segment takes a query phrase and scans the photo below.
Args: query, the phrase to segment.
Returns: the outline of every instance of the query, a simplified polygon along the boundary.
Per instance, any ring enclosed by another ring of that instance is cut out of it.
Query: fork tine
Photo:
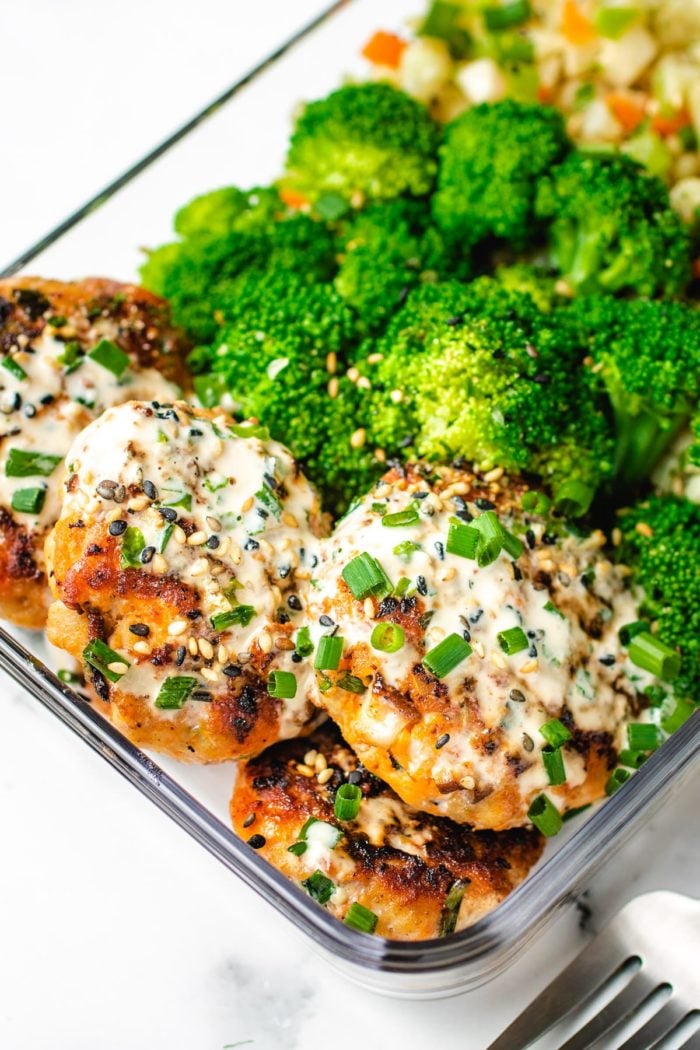
[[[660,986],[658,979],[640,970],[623,990],[570,1039],[559,1050],[591,1050],[603,1036],[610,1038],[614,1029],[627,1022]]]
[[[581,952],[536,998],[486,1050],[525,1050],[533,1042],[576,1009],[580,1008],[612,978],[634,955],[622,945],[612,932],[604,931],[586,946]]]
[[[687,1041],[682,1044],[680,1050],[700,1050],[700,1028],[698,1028],[690,1037]],[[700,1016],[697,1011],[693,1011],[693,1015]]]
[[[688,1015],[690,1011],[677,997],[673,997],[665,1003],[657,1013],[621,1046],[618,1050],[648,1050],[653,1047]]]

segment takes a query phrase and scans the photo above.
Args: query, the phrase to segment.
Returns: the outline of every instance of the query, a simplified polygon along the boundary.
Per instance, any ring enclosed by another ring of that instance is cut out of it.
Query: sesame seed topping
[[[189,626],[188,622],[185,620],[174,620],[168,625],[167,632],[170,636],[175,637],[179,636],[187,630]]]

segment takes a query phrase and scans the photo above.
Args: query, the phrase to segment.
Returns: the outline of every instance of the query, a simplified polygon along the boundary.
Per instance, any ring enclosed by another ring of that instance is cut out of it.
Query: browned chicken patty
[[[166,302],[135,286],[98,278],[69,283],[26,277],[0,282],[0,573],[0,616],[25,627],[39,628],[44,625],[50,598],[44,566],[43,541],[59,514],[64,455],[79,432],[108,406],[134,398],[174,399],[185,382],[184,358],[187,346],[183,336],[171,325]]]
[[[299,588],[311,575],[322,525],[317,496],[288,451],[254,426],[238,425],[221,410],[210,411],[157,402],[130,402],[108,410],[76,439],[69,453],[62,514],[46,545],[50,584],[56,599],[49,612],[48,639],[80,660],[97,695],[109,705],[111,720],[135,743],[188,761],[220,761],[258,753],[269,744],[305,731],[318,714],[311,701],[313,670],[298,655],[294,645],[305,614]]]
[[[231,804],[231,814],[235,830],[286,876],[302,885],[338,918],[347,920],[352,905],[360,905],[377,916],[376,933],[390,939],[415,940],[437,937],[470,926],[500,903],[525,877],[542,852],[543,838],[533,830],[519,829],[503,832],[476,831],[445,818],[428,815],[407,805],[387,786],[363,767],[332,724],[328,722],[307,739],[278,744],[240,766]],[[334,814],[334,800],[339,786],[353,784],[362,792],[356,819],[341,820]]]
[[[609,562],[599,530],[584,538],[521,511],[522,486],[502,476],[486,480],[466,470],[414,466],[389,473],[338,525],[328,541],[308,595],[311,634],[315,649],[320,702],[366,767],[386,782],[411,806],[479,827],[498,830],[527,824],[532,803],[564,811],[601,797],[628,719],[646,705],[642,690],[654,680],[629,662],[617,636],[620,626],[640,618],[623,571]],[[492,543],[492,555],[482,557],[481,541]]]

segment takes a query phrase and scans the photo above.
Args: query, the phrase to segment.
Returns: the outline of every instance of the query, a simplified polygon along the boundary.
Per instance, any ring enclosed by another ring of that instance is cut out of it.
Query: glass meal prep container
[[[0,667],[55,714],[172,819],[307,935],[329,962],[366,987],[389,994],[428,998],[465,991],[496,976],[567,903],[572,903],[588,883],[594,871],[647,821],[652,811],[671,798],[691,775],[700,754],[700,713],[696,712],[611,799],[565,825],[565,830],[548,843],[543,858],[522,885],[478,924],[442,940],[399,942],[361,934],[340,923],[239,839],[229,825],[228,804],[236,766],[196,767],[151,757],[134,746],[50,669],[52,659],[42,635],[0,628]],[[96,275],[135,281],[143,245],[154,246],[171,239],[171,218],[177,208],[195,195],[228,184],[250,186],[272,180],[280,172],[289,132],[290,115],[299,100],[323,96],[347,74],[365,75],[367,67],[359,56],[362,46],[377,28],[399,29],[408,16],[421,12],[422,0],[384,0],[380,6],[370,0],[347,0],[337,3],[123,176],[6,268],[6,274],[23,271],[61,280]]]

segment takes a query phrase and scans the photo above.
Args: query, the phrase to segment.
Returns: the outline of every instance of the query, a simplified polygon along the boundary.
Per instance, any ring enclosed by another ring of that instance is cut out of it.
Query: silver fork
[[[639,896],[626,905],[610,923],[530,1005],[487,1050],[524,1050],[535,1045],[546,1050],[643,1050],[666,1047],[700,1050],[700,901],[671,892],[660,891]]]

